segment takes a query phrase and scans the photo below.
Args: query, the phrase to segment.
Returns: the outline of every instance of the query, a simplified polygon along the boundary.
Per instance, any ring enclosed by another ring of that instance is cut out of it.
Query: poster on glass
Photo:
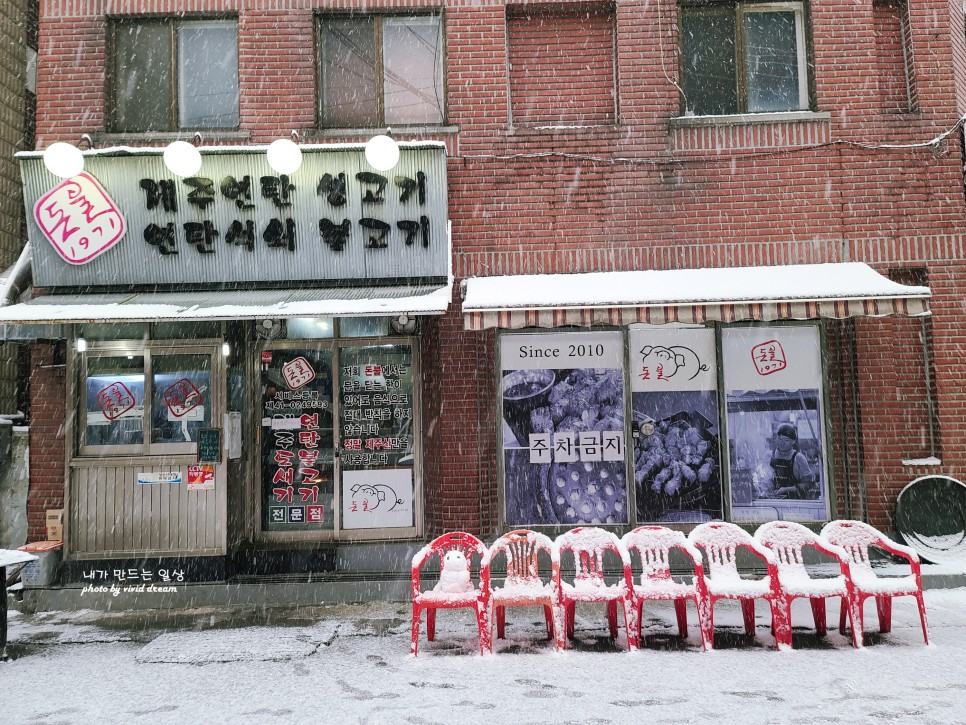
[[[722,332],[722,349],[726,394],[732,516],[735,521],[755,522],[778,519],[806,522],[828,520],[828,504],[824,436],[823,389],[819,329],[812,325],[800,326],[728,328]]]
[[[331,530],[334,525],[333,433],[331,349],[278,349],[261,351],[262,449],[261,463],[263,527],[271,531]]]
[[[414,464],[416,445],[414,430],[414,376],[411,346],[407,345],[344,346],[340,351],[340,421],[342,477],[341,495],[343,529],[407,528],[415,525],[415,493]]]
[[[712,329],[634,326],[629,331],[630,359],[630,380],[633,416],[632,426],[634,470],[638,521],[645,522],[695,523],[723,518],[720,475],[715,335]]]
[[[628,522],[628,501],[625,462],[623,344],[621,332],[583,332],[566,334],[506,334],[500,338],[502,413],[506,521],[512,525],[605,524]]]

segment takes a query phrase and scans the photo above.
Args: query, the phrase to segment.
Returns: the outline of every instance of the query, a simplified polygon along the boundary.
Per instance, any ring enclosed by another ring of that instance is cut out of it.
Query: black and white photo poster
[[[779,519],[805,522],[827,520],[828,505],[823,423],[823,383],[819,328],[814,325],[728,328],[722,331],[722,352],[726,395],[732,520],[752,522]]]

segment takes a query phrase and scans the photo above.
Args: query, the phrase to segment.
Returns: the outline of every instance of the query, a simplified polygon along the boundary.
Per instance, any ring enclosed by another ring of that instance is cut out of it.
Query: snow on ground
[[[559,655],[546,640],[542,612],[536,609],[507,610],[507,640],[497,641],[497,656],[480,658],[470,610],[439,611],[436,642],[426,643],[424,621],[418,659],[409,656],[410,607],[404,602],[255,611],[218,609],[110,614],[94,612],[11,614],[9,661],[0,665],[0,719],[5,723],[245,723],[515,723],[782,723],[966,723],[966,588],[926,591],[932,645],[924,646],[913,599],[896,599],[892,634],[866,634],[866,649],[855,651],[835,629],[838,602],[829,605],[830,634],[822,641],[812,633],[809,605],[797,600],[793,614],[795,650],[775,652],[763,604],[758,604],[758,629],[753,640],[741,634],[739,609],[727,602],[716,607],[716,651],[702,653],[691,607],[689,641],[678,641],[671,604],[645,604],[643,650],[628,654],[624,641],[609,643],[603,605],[578,605],[575,645]],[[877,630],[874,603],[866,607],[866,628]]]

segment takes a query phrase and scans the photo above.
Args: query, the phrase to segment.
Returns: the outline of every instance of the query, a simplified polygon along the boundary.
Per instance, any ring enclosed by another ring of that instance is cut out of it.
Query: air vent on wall
[[[271,340],[283,338],[285,329],[284,321],[272,319],[264,319],[256,322],[255,328],[258,339]]]
[[[414,316],[403,314],[390,319],[390,326],[393,333],[399,334],[410,335],[416,332],[418,325],[418,319]]]

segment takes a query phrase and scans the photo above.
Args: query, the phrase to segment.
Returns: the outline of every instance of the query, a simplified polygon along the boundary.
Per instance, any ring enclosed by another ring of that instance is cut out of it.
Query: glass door
[[[325,346],[299,346],[260,351],[261,481],[261,528],[267,532],[332,532],[335,526],[335,495],[332,348]]]
[[[374,344],[376,345],[341,346],[339,352],[341,504],[343,529],[352,530],[401,529],[415,526],[415,476],[416,440],[414,420],[414,381],[412,346],[405,344]]]

